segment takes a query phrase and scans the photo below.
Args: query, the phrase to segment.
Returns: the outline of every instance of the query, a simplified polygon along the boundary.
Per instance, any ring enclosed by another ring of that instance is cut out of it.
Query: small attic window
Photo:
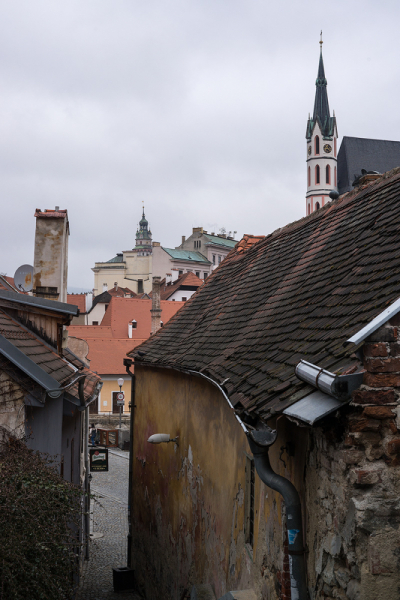
[[[135,329],[137,328],[137,322],[138,321],[134,320],[132,322],[132,328]]]
[[[110,304],[105,304],[105,310],[107,310],[107,309],[109,305]]]
[[[94,321],[93,320],[92,325],[97,326],[98,326],[99,322],[98,321]]]
[[[163,327],[163,321],[160,321],[160,327]]]

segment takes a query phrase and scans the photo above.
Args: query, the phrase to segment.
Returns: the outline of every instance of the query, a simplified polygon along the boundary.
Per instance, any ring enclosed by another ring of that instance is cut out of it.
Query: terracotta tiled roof
[[[92,394],[96,385],[101,379],[90,370],[83,367],[83,363],[67,350],[66,360],[60,356],[53,350],[38,336],[24,327],[0,309],[0,336],[4,337],[37,365],[46,373],[52,377],[62,386],[64,386],[76,378],[76,370],[68,363],[70,362],[83,373],[87,376],[85,381],[84,394],[87,400]],[[78,384],[68,389],[68,392],[78,398]]]
[[[101,375],[119,375],[125,373],[125,368],[123,364],[123,360],[132,349],[141,344],[145,340],[135,339],[109,339],[93,338],[85,340],[89,343],[89,353],[87,358],[90,360],[90,369]]]
[[[162,279],[160,286],[160,296],[162,300],[168,300],[177,290],[181,289],[185,289],[185,286],[193,288],[198,288],[203,284],[203,280],[199,279],[193,272],[189,272],[180,276],[176,281],[171,284],[167,285],[166,279]]]
[[[43,212],[42,210],[37,208],[35,212],[34,217],[47,218],[67,218],[67,210],[65,209],[57,209],[59,210],[51,209],[45,209]]]
[[[252,245],[246,252],[232,251],[196,294],[170,323],[141,346],[144,357],[132,352],[136,361],[182,369],[201,371],[218,382],[226,381],[225,388],[234,405],[245,408],[267,419],[308,394],[310,388],[295,377],[294,368],[301,358],[334,372],[354,362],[353,350],[343,346],[344,342],[400,296],[400,168],[396,168],[369,185],[343,196],[307,217],[283,228]]]
[[[0,275],[0,289],[6,290],[17,291],[18,291],[16,287],[15,286],[14,278],[3,275]]]
[[[113,297],[100,326],[84,326],[76,325],[67,327],[69,336],[86,340],[89,346],[88,357],[91,369],[102,375],[121,374],[125,372],[123,361],[129,351],[139,345],[149,337],[151,330],[151,313],[152,301],[133,298],[125,298]],[[185,303],[181,302],[161,301],[161,319],[165,324]],[[132,338],[128,338],[128,323],[136,320],[137,327],[132,329]]]
[[[144,299],[114,297],[112,298],[101,323],[101,326],[111,326],[113,338],[126,339],[128,336],[128,323],[135,319],[137,324],[136,328],[132,331],[133,339],[146,339],[150,336],[151,330],[151,313],[152,301]],[[183,302],[173,302],[161,300],[161,319],[164,324],[186,303]]]
[[[78,307],[81,314],[86,312],[86,294],[80,293],[76,293],[78,294],[67,294],[67,303]]]
[[[253,245],[257,243],[261,240],[266,236],[259,235],[261,236],[250,235],[246,234],[238,244],[236,250],[236,252],[240,254],[241,253],[245,252],[250,249]]]

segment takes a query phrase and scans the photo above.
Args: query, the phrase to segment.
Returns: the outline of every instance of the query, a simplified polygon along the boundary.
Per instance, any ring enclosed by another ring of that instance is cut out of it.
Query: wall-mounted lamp
[[[158,433],[159,434],[154,434],[148,438],[147,442],[155,444],[172,442],[176,443],[178,446],[178,439],[179,435],[174,438],[170,438],[170,434]]]

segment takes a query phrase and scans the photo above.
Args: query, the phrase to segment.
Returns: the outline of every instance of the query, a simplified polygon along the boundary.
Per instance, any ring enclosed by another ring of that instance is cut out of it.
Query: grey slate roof
[[[400,166],[400,142],[394,141],[369,139],[365,138],[350,137],[344,136],[338,154],[338,190],[340,195],[353,189],[352,184],[356,175],[361,175],[361,169],[368,171],[377,171],[380,173],[384,173],[396,167]]]
[[[18,304],[51,310],[53,312],[62,313],[67,315],[76,316],[79,314],[79,310],[77,306],[43,298],[31,296],[17,292],[8,291],[0,289],[0,299],[11,301]]]

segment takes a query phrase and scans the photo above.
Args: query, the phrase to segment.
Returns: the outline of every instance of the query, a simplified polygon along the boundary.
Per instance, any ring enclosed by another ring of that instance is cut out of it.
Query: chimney
[[[47,209],[43,211],[39,209],[35,210],[36,225],[34,255],[33,288],[34,295],[67,303],[68,248],[69,224],[67,210],[60,210],[58,206],[53,209]]]
[[[118,282],[115,282],[114,285],[114,289],[117,293],[118,289]]]
[[[160,290],[161,276],[154,276],[152,286],[152,297],[151,320],[151,334],[156,333],[161,326],[161,318],[160,297]]]
[[[172,275],[171,273],[167,273],[166,276],[166,285],[170,285],[172,282]]]
[[[186,239],[186,236],[182,235],[182,244],[185,243]]]
[[[128,325],[128,338],[132,339],[132,322],[129,322]]]
[[[103,293],[108,291],[108,287],[107,283],[103,283]]]

